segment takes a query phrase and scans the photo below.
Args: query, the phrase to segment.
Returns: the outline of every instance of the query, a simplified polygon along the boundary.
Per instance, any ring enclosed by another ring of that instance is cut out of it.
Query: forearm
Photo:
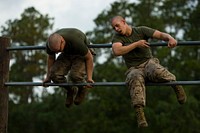
[[[55,60],[55,56],[48,56],[47,59],[47,77],[51,76],[50,75],[50,70]]]
[[[87,81],[94,81],[92,80],[93,70],[93,57],[90,51],[88,50],[87,54],[85,56],[86,67]]]
[[[153,38],[155,38],[169,42],[168,43],[168,47],[172,48],[176,46],[177,44],[177,43],[176,39],[175,39],[170,35],[166,33],[161,32],[156,30],[153,35]]]
[[[171,35],[163,32],[161,32],[157,30],[156,30],[153,35],[153,39],[154,38],[165,41],[175,40]]]
[[[166,33],[161,32],[160,37],[161,40],[165,41],[169,41],[170,39],[174,39],[172,36]]]
[[[86,70],[87,76],[87,80],[90,80],[88,81],[92,80],[93,70],[93,58],[89,58],[91,59],[87,59],[86,62]]]

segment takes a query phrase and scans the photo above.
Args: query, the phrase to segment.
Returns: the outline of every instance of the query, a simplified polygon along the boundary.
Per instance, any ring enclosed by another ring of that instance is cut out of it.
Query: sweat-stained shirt
[[[125,36],[117,33],[113,36],[112,43],[114,43],[119,42],[123,44],[123,46],[130,45],[132,43],[136,42],[140,40],[144,40],[148,41],[149,38],[152,38],[153,34],[155,31],[156,30],[148,27],[142,26],[139,27],[134,27],[132,28],[132,32],[130,36]],[[139,48],[137,47],[128,53],[121,56],[124,58],[126,65],[128,68],[137,66],[146,61],[150,58],[153,58],[152,53],[150,48]]]
[[[85,56],[87,54],[88,50],[87,44],[88,45],[89,45],[89,41],[87,39],[85,34],[81,31],[77,29],[73,28],[65,28],[61,29],[55,32],[56,33],[57,33],[63,37],[66,43],[66,44],[62,53],[66,54],[67,55],[78,55]],[[48,42],[47,41],[46,48],[47,54],[52,55],[56,53],[52,51],[51,51],[48,46]]]

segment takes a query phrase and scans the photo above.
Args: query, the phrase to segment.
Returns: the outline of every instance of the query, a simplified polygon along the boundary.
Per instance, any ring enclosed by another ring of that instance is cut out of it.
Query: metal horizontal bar
[[[13,47],[9,47],[6,49],[10,51],[13,50],[44,50],[45,48],[45,46],[17,46]],[[178,42],[178,46],[189,46],[200,45],[200,41],[186,41],[182,42]],[[92,44],[87,46],[90,48],[111,48],[112,46],[112,44]],[[155,46],[167,46],[167,43],[165,42],[159,42],[155,43],[150,43],[150,46],[154,47]]]
[[[124,82],[96,82],[94,83],[76,83],[78,84],[70,83],[45,83],[45,85],[50,86],[84,86],[88,84],[94,86],[124,86],[127,84]],[[146,86],[163,86],[180,85],[200,85],[200,80],[198,81],[176,81],[161,83],[156,83],[150,82],[146,83]],[[43,83],[41,82],[7,82],[6,81],[5,86],[43,86]]]
[[[12,50],[44,50],[45,48],[45,46],[16,46],[12,47],[8,47],[7,50],[11,51]]]
[[[6,49],[10,51],[13,50],[43,50],[47,47],[43,46],[17,46],[13,47],[9,47]],[[92,44],[87,46],[90,48],[111,48],[112,46],[112,44]]]

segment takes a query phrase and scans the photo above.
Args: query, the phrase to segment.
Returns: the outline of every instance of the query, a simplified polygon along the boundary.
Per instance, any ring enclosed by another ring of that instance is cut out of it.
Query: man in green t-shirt
[[[168,47],[172,48],[177,45],[177,41],[170,35],[148,27],[143,26],[139,27],[133,27],[127,24],[124,18],[120,16],[116,16],[111,21],[113,29],[117,32],[113,37],[112,43],[112,49],[115,56],[122,56],[128,69],[126,73],[126,82],[129,88],[132,104],[136,111],[137,120],[138,124],[138,127],[147,127],[148,125],[144,113],[143,109],[145,105],[146,100],[145,83],[146,81],[157,82],[162,82],[175,81],[176,77],[160,64],[158,59],[153,57],[148,41],[149,38],[154,38],[165,41],[168,41]],[[176,94],[178,102],[182,104],[186,102],[186,95],[182,86],[178,85],[173,85],[172,87]]]
[[[73,28],[65,28],[57,31],[49,36],[46,46],[46,50],[48,55],[47,62],[47,73],[46,77],[43,82],[45,87],[45,83],[50,82],[51,82],[51,80],[56,83],[63,83],[67,82],[80,83],[85,82],[85,75],[86,77],[87,75],[86,80],[88,83],[94,83],[93,78],[92,80],[93,68],[93,55],[92,50],[88,49],[89,42],[85,34],[81,31],[77,29]],[[74,102],[77,105],[81,103],[87,93],[88,87],[92,87],[88,85],[89,86],[71,87],[63,87],[65,88],[67,92],[67,96],[66,101],[65,103],[66,107],[70,107]],[[58,57],[56,59],[56,53],[60,53]],[[77,89],[77,94],[75,97],[76,91]],[[65,77],[67,74],[67,78]]]

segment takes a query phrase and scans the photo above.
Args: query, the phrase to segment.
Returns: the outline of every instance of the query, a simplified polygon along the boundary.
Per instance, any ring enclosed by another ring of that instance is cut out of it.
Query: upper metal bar
[[[9,47],[6,49],[10,51],[11,50],[41,50],[45,49],[45,46],[16,46],[14,47]],[[189,46],[200,45],[200,41],[185,41],[181,42],[178,42],[178,46]],[[92,44],[87,46],[90,48],[111,48],[112,46],[112,44]],[[159,42],[155,43],[150,43],[150,46],[154,47],[155,46],[167,46],[167,43],[165,42]]]
[[[124,86],[127,84],[124,82],[97,82],[93,83],[76,83],[78,84],[70,83],[45,83],[46,86],[84,86],[88,84],[94,86]],[[147,86],[163,86],[180,85],[200,85],[200,80],[196,80],[198,81],[174,81],[170,82],[160,83],[147,82],[146,85]],[[6,81],[5,86],[43,86],[43,83],[41,82],[7,82]]]

